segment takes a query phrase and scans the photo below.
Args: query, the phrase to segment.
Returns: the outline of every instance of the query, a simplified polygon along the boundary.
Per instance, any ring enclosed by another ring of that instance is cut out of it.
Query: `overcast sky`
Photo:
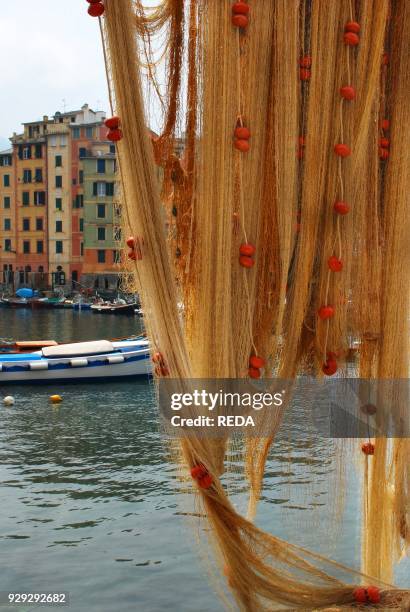
[[[8,137],[22,130],[21,122],[34,121],[58,111],[79,109],[86,102],[95,110],[109,110],[106,84],[98,21],[87,14],[88,3],[84,0],[1,0],[0,31],[1,84],[0,89],[0,150],[8,147]]]

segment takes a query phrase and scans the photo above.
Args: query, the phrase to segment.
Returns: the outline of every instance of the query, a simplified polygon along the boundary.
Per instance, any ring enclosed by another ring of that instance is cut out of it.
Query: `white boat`
[[[56,382],[84,382],[111,379],[116,379],[151,375],[151,366],[149,344],[145,337],[132,340],[113,341],[103,340],[65,344],[44,347],[40,350],[27,353],[0,353],[0,384],[13,383],[47,383],[51,381]]]

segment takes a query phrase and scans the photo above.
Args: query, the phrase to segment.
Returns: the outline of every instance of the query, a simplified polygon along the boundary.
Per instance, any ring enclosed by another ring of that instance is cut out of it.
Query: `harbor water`
[[[224,609],[212,586],[196,540],[197,525],[187,516],[195,511],[194,497],[188,487],[176,479],[177,470],[158,431],[157,414],[152,386],[146,379],[133,382],[65,385],[61,387],[15,386],[0,389],[2,396],[10,394],[16,397],[14,407],[0,406],[0,552],[1,558],[0,591],[31,592],[69,592],[71,612],[163,612],[216,612]],[[358,569],[361,519],[360,480],[354,468],[347,470],[343,516],[338,530],[333,527],[334,488],[332,484],[336,468],[331,441],[315,436],[306,419],[293,418],[285,423],[269,457],[263,493],[257,516],[258,525],[276,535],[329,556],[340,562]],[[104,315],[67,310],[41,311],[0,309],[0,338],[14,340],[52,339],[59,342],[123,337],[141,332],[139,318]],[[233,501],[242,511],[246,506],[244,483],[240,477],[229,482]],[[405,587],[410,567],[407,559],[398,567],[396,583]],[[47,400],[52,393],[60,394],[64,401],[56,407]],[[27,606],[4,606],[1,610],[29,610]]]

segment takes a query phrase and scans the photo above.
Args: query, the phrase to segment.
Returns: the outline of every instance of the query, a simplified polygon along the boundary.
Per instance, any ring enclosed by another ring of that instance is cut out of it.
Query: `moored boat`
[[[31,305],[31,300],[26,298],[2,298],[0,301],[2,306],[8,307],[11,308],[29,308]]]
[[[115,314],[130,315],[134,315],[136,311],[139,307],[139,303],[130,303],[132,304],[124,303],[103,303],[99,304],[95,304],[91,306],[92,312],[102,314]]]
[[[45,346],[41,350],[27,353],[18,352],[0,354],[0,384],[15,383],[15,384],[26,383],[73,382],[97,380],[101,381],[149,375],[151,371],[149,345],[148,341],[142,337],[134,340],[110,341],[104,340]]]

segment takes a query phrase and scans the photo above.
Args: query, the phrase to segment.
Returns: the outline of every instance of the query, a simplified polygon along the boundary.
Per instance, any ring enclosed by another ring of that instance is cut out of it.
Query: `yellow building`
[[[15,181],[14,178],[13,151],[10,147],[10,149],[0,152],[0,234],[1,238],[0,247],[0,261],[1,271],[0,284],[6,288],[12,284],[15,269],[16,255],[16,210],[14,192]]]
[[[13,144],[13,162],[15,174],[16,222],[17,241],[16,268],[19,273],[19,282],[42,285],[42,278],[47,283],[48,262],[47,245],[47,216],[46,212],[47,196],[47,160],[45,135],[47,131],[48,117],[44,117],[42,121],[24,124],[24,133],[20,135],[14,134],[11,140]]]
[[[48,194],[48,224],[49,272],[54,275],[53,284],[63,284],[62,282],[69,278],[71,257],[71,237],[72,233],[71,222],[71,209],[72,205],[71,198],[72,188],[71,165],[71,148],[70,129],[67,122],[48,124],[47,137]],[[62,271],[64,275],[60,276]]]

